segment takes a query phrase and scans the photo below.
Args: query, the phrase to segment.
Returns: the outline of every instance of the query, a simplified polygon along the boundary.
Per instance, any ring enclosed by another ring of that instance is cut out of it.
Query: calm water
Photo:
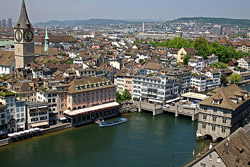
[[[0,148],[0,161],[1,167],[48,167],[101,167],[99,166],[108,167],[166,167],[171,166],[173,154],[173,152],[183,152],[175,154],[175,166],[183,166],[192,160],[192,150],[201,151],[204,146],[209,144],[209,141],[196,141],[195,136],[197,127],[197,123],[193,123],[189,118],[174,118],[174,115],[164,114],[154,117],[150,113],[133,113],[122,116],[129,119],[128,123],[106,128],[100,128],[95,124],[90,124],[82,127],[70,129],[31,139]]]

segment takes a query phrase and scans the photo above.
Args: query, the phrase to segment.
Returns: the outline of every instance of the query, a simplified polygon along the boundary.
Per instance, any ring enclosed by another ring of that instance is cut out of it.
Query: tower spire
[[[26,8],[25,2],[26,1],[22,0],[22,4],[19,18],[17,24],[16,23],[15,28],[32,28],[32,25],[30,21],[29,20]]]
[[[48,30],[46,26],[45,40],[45,42],[44,51],[47,52],[49,48],[49,41]]]

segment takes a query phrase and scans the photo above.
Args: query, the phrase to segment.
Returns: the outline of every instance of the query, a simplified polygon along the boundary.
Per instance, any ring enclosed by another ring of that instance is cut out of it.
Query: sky
[[[176,19],[182,17],[220,17],[229,18],[250,19],[250,0],[25,0],[28,13],[31,22],[35,23],[53,20],[75,20],[98,19],[140,19],[169,20]],[[18,19],[22,0],[0,0],[0,19],[12,18],[14,22]]]

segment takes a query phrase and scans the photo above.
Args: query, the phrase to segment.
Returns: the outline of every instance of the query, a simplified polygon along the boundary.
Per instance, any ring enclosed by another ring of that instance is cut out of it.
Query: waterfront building
[[[192,74],[191,81],[191,86],[192,88],[197,90],[198,92],[202,92],[206,90],[206,78],[208,78],[204,75],[202,75],[194,74],[193,76]]]
[[[26,128],[26,122],[25,101],[19,100],[16,99],[15,94],[16,93],[11,92],[5,88],[1,87],[0,102],[7,107],[7,118],[6,122],[8,123],[8,128],[9,132],[15,132],[21,130],[25,130]]]
[[[128,90],[132,96],[133,92],[133,77],[137,72],[139,70],[130,70],[126,68],[124,69],[123,69],[117,73],[114,79],[114,83],[117,87],[117,91],[120,93],[121,93],[126,90]]]
[[[144,101],[154,103],[159,103],[163,104],[164,103],[168,100],[173,99],[178,97],[178,90],[179,86],[178,79],[175,77],[161,76],[149,76],[136,75],[133,79],[133,94],[132,99],[137,100]]]
[[[250,165],[249,157],[250,153],[250,139],[246,132],[241,128],[240,128],[232,134],[227,138],[214,147],[211,148],[203,154],[199,156],[186,166],[187,167],[231,167],[235,166],[242,167],[246,167]]]
[[[58,123],[58,119],[57,102],[57,91],[55,90],[45,89],[45,88],[43,89],[38,89],[36,95],[37,102],[43,102],[48,103],[49,122],[49,125],[52,125]]]
[[[48,107],[49,103],[39,102],[26,102],[27,116],[27,129],[35,128],[37,127],[41,128],[48,127],[49,125],[49,116]]]
[[[218,139],[224,138],[228,136],[240,127],[244,126],[250,119],[250,101],[249,92],[240,88],[236,85],[231,85],[227,87],[218,88],[213,91],[209,93],[210,97],[204,100],[199,103],[200,105],[198,123],[197,138],[201,138],[206,136],[210,136],[215,142]]]
[[[8,132],[8,128],[7,115],[8,114],[7,111],[7,106],[6,106],[2,104],[0,104],[0,130],[1,131],[3,132]],[[2,134],[1,133],[1,132],[0,133],[0,139]]]
[[[178,90],[178,94],[182,94],[188,92],[189,92],[189,91],[191,87],[191,74],[190,70],[189,70],[186,68],[170,68],[166,69],[162,69],[161,72],[162,75],[166,75],[172,77],[176,77],[178,80],[179,86]]]
[[[112,116],[118,115],[119,113],[118,109],[119,105],[116,101],[116,86],[106,79],[101,77],[86,76],[81,79],[76,79],[69,83],[70,84],[60,85],[56,86],[58,92],[57,99],[58,99],[57,103],[58,117],[62,120],[66,118],[69,119],[73,126],[76,125],[80,125],[85,123],[90,122],[100,117],[106,118]]]
[[[15,24],[14,31],[14,40],[15,52],[16,68],[24,68],[25,65],[29,64],[35,60],[34,51],[34,29],[28,17],[24,0],[22,2],[22,3],[20,15],[16,25]]]

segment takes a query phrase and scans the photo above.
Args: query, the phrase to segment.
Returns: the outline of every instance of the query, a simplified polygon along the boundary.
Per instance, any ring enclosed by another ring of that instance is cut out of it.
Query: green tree
[[[234,73],[230,75],[229,79],[231,83],[237,83],[241,82],[242,78],[239,74],[235,73]]]
[[[71,59],[66,62],[68,64],[73,64],[73,59]]]
[[[199,55],[203,57],[203,58],[207,58],[207,55],[208,57],[210,53],[209,52],[209,48],[207,40],[204,38],[197,38],[194,43],[194,47],[198,54]]]
[[[121,104],[123,100],[122,99],[122,95],[118,92],[116,92],[116,101],[120,104]]]
[[[221,83],[224,87],[225,86],[228,84],[228,81],[225,75],[226,74],[222,74],[221,79]]]
[[[189,59],[192,57],[188,54],[184,56],[183,63],[184,65],[188,65]]]
[[[122,100],[125,101],[130,101],[131,99],[131,95],[129,91],[130,90],[125,89],[123,92],[122,96]]]

